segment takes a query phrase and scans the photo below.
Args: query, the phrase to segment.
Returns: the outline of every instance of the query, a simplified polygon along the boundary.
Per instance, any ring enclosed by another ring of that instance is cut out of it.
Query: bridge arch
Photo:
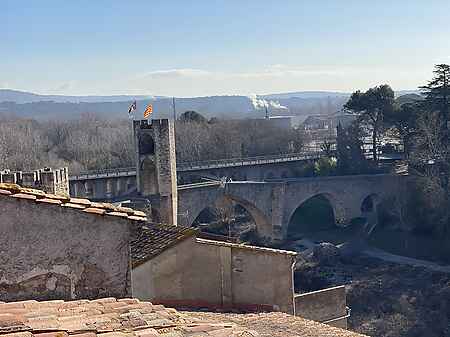
[[[332,193],[326,192],[321,192],[304,197],[290,212],[288,215],[287,235],[297,232],[304,231],[319,229],[326,225],[329,227],[338,225],[344,223],[346,219],[346,210],[340,199]],[[312,223],[295,223],[299,221],[305,222],[309,221]],[[322,224],[315,223],[320,221],[325,222]]]
[[[203,213],[209,209],[216,208],[218,204],[225,203],[234,203],[242,207],[251,217],[255,223],[257,236],[261,238],[270,238],[272,234],[272,227],[270,221],[264,212],[261,210],[251,202],[242,198],[235,196],[227,194],[223,194],[211,202],[205,205],[194,214],[189,218],[191,218],[189,226],[193,226],[195,222]]]
[[[372,193],[364,197],[360,203],[361,207],[360,205],[361,214],[364,215],[368,213],[376,213],[377,211],[377,207],[380,201],[380,197],[376,193]]]
[[[148,194],[153,194],[157,193],[158,189],[158,179],[157,175],[156,164],[153,159],[149,157],[145,157],[141,162],[140,167],[139,185],[141,186],[141,190],[146,192]]]

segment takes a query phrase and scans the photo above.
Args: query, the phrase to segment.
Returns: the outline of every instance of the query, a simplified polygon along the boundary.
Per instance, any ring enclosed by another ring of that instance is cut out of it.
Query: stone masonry
[[[68,171],[67,167],[57,169],[45,168],[33,171],[15,171],[5,170],[0,172],[0,183],[9,183],[18,184],[24,187],[40,189],[48,193],[64,196],[69,196],[69,186]]]
[[[134,133],[136,148],[137,176],[137,183],[138,193],[144,197],[148,197],[152,204],[152,208],[157,208],[159,213],[159,222],[177,225],[177,181],[174,126],[173,122],[166,119],[149,121],[145,120],[138,121],[134,121]]]

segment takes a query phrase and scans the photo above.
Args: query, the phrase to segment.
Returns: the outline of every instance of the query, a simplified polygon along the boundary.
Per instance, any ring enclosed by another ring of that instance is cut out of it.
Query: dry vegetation
[[[25,170],[35,169],[47,166],[51,167],[68,166],[71,173],[77,173],[81,171],[121,167],[129,167],[134,165],[134,150],[131,121],[127,120],[112,120],[100,119],[94,115],[86,114],[78,120],[37,121],[26,119],[0,119],[0,169]],[[294,130],[282,130],[269,126],[249,122],[227,121],[203,122],[179,121],[176,127],[177,157],[178,161],[195,161],[275,154],[299,151],[302,145],[302,135]]]

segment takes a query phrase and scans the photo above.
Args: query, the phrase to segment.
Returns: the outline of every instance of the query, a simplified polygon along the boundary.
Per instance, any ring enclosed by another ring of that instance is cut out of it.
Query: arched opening
[[[140,173],[139,178],[140,180],[139,185],[139,192],[145,195],[150,195],[158,193],[159,190],[156,166],[154,162],[151,158],[147,157],[142,161]]]
[[[242,205],[236,201],[226,197],[223,197],[216,201],[213,205],[206,207],[201,211],[193,222],[192,226],[199,228],[202,232],[213,236],[217,235],[225,237],[233,241],[251,241],[256,231],[256,222],[251,213]]]
[[[363,215],[366,214],[376,212],[376,208],[378,201],[378,197],[376,194],[372,194],[364,198],[361,204],[361,212]]]
[[[247,201],[230,195],[226,195],[219,198],[215,203],[204,208],[196,217],[192,225],[200,228],[205,232],[227,236],[232,238],[236,241],[255,243],[261,244],[271,239],[272,233],[272,227],[265,214],[254,205]]]
[[[359,221],[364,224],[364,231],[367,236],[370,236],[379,223],[377,208],[378,208],[378,196],[375,194],[371,194],[363,199],[360,206],[361,214]]]
[[[310,233],[330,230],[336,228],[336,219],[334,207],[336,206],[332,204],[330,197],[325,194],[318,194],[301,203],[295,210],[291,216],[288,225],[288,229],[287,238],[290,239],[306,234]]]
[[[151,135],[146,133],[143,133],[139,138],[139,154],[142,155],[153,155],[155,152],[155,146],[154,141]]]

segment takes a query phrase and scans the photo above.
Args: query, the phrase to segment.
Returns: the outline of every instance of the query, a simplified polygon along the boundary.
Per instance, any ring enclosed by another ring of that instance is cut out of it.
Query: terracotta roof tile
[[[105,214],[106,210],[98,208],[90,207],[86,208],[82,211],[84,212],[96,214],[102,215]]]
[[[0,189],[0,195],[10,195],[13,193],[9,191],[4,189]]]
[[[144,217],[146,217],[147,216],[145,212],[136,210],[135,209],[134,214],[135,216]]]
[[[67,203],[62,204],[63,207],[67,207],[76,209],[80,209],[82,210],[86,208],[86,206],[81,204],[77,204],[69,202]]]
[[[126,218],[128,218],[128,214],[126,213],[114,211],[112,212],[107,212],[106,215],[112,216],[116,216]]]
[[[5,337],[31,337],[34,335],[30,332],[28,331],[25,331],[21,332],[9,333],[4,335],[0,335],[0,336]]]
[[[62,201],[60,200],[48,198],[43,198],[41,199],[36,199],[36,202],[39,202],[51,204],[55,204],[59,205],[62,204]]]
[[[147,302],[142,302],[136,299],[129,299],[117,300],[112,297],[92,301],[82,300],[68,302],[56,301],[37,302],[33,301],[6,303],[0,303],[0,337],[94,337],[98,336],[107,337],[188,337],[239,337],[248,337],[257,336],[260,331],[264,336],[335,337],[356,337],[361,335],[328,326],[286,314],[276,313],[242,315],[236,314],[225,314],[180,312]],[[92,310],[103,313],[91,315]],[[22,317],[17,320],[16,316]]]
[[[75,198],[70,198],[70,203],[79,204],[86,205],[84,206],[89,206],[91,205],[91,201],[87,200],[89,199]]]
[[[59,200],[65,202],[71,201],[70,200],[70,198],[65,196],[58,195],[52,194],[45,194],[45,198]]]
[[[105,203],[101,203],[102,207],[102,208],[112,211],[117,211],[117,206],[111,205],[113,204]]]
[[[0,189],[7,190],[13,193],[17,193],[21,191],[21,187],[19,185],[11,183],[0,183]]]
[[[23,193],[15,193],[17,194],[13,194],[12,197],[22,199],[36,200],[36,196],[34,195]]]
[[[136,216],[132,215],[130,215],[127,217],[131,220],[133,220],[147,222],[147,218],[145,217]]]
[[[134,215],[135,211],[134,209],[127,207],[118,206],[116,207],[117,211],[126,213],[130,215]]]

